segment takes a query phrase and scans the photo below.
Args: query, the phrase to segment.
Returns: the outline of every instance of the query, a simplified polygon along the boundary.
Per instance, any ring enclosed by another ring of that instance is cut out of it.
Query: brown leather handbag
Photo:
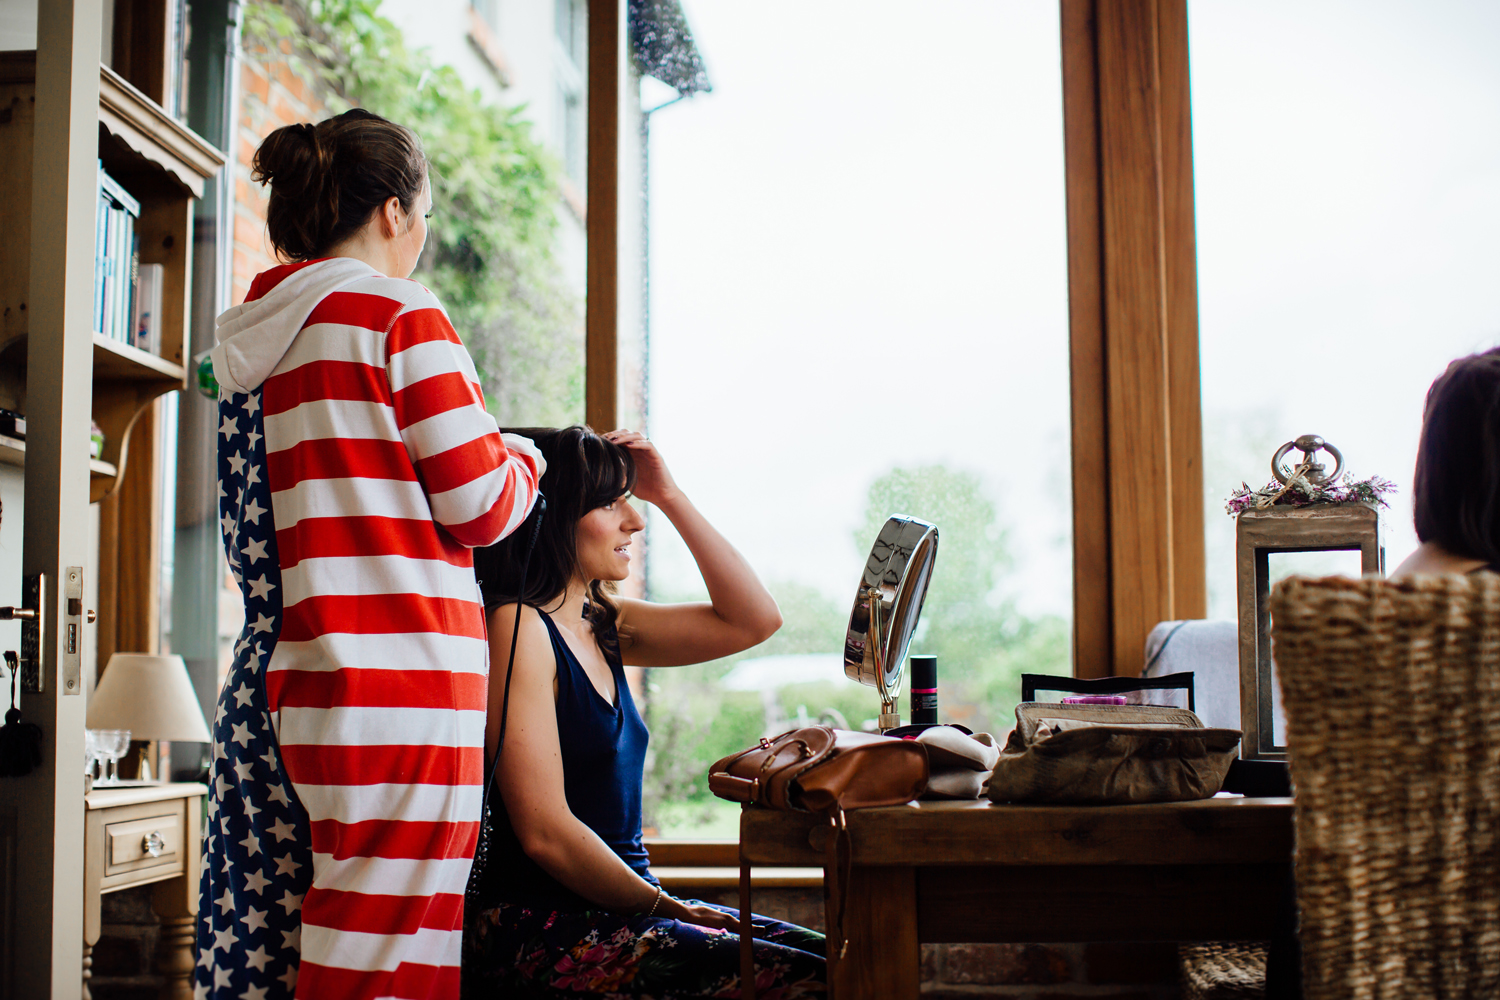
[[[902,804],[922,793],[929,775],[926,748],[916,742],[887,736],[818,726],[792,730],[773,739],[762,738],[756,746],[717,761],[709,771],[709,789],[720,798],[781,809],[830,813],[838,810]]]
[[[828,894],[839,901],[829,939],[836,942],[840,958],[848,945],[842,930],[851,852],[844,810],[905,804],[919,796],[926,787],[930,770],[926,747],[912,740],[818,726],[792,730],[773,739],[762,738],[756,746],[717,761],[709,770],[709,790],[723,799],[764,807],[826,814],[833,829],[827,848]],[[752,935],[741,934],[742,998],[753,1000],[755,993]],[[740,869],[740,911],[747,918],[751,911],[750,867],[742,858]]]

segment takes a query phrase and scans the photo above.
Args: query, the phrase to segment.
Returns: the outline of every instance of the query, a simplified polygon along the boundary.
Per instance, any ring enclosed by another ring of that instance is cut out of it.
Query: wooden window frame
[[[1186,0],[1060,0],[1069,276],[1074,578],[1074,673],[1083,677],[1138,674],[1143,667],[1145,637],[1158,621],[1206,615],[1201,413]],[[623,3],[597,0],[589,6],[586,421],[598,429],[614,427],[618,412],[618,152],[624,54]]]
[[[1146,637],[1158,621],[1206,616],[1206,591],[1194,212],[1186,0],[1060,0],[1069,262],[1074,581],[1074,671],[1084,677],[1140,674]]]
[[[588,10],[587,145],[585,404],[585,423],[601,432],[614,429],[618,418],[618,329],[619,161],[622,79],[625,69],[623,0],[591,0]]]

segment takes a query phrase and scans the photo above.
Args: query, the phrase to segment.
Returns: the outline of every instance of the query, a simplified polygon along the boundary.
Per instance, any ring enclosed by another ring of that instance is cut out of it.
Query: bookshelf
[[[110,68],[100,65],[98,156],[105,170],[142,206],[136,225],[142,263],[163,264],[164,278],[161,332],[158,355],[94,333],[92,416],[106,437],[102,455],[90,464],[90,501],[96,503],[113,493],[125,479],[131,431],[139,417],[160,395],[188,387],[190,361],[184,353],[189,304],[193,231],[192,203],[225,163],[225,155],[165,112],[155,101]],[[35,53],[4,52],[0,54],[0,175],[11,179],[7,198],[0,201],[0,230],[8,235],[0,244],[0,407],[26,413],[27,306],[30,284],[32,138],[35,98]],[[0,438],[0,462],[24,465],[24,441]]]
[[[25,441],[5,435],[0,434],[0,464],[25,467]],[[100,478],[112,479],[118,476],[118,471],[115,466],[98,459],[90,459],[91,481]]]

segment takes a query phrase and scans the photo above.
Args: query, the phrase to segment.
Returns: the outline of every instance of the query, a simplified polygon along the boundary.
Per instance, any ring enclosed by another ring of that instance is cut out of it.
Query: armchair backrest
[[[1290,766],[1296,797],[1296,874],[1306,998],[1466,997],[1500,995],[1500,576],[1481,574],[1401,579],[1290,578],[1275,589],[1272,600],[1273,646],[1285,703]]]

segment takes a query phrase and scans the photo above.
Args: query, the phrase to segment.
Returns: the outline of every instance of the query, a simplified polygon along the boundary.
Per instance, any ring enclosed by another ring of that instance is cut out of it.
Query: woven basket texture
[[[1288,750],[1296,798],[1296,872],[1305,995],[1309,1000],[1490,997],[1500,996],[1500,575],[1414,577],[1397,581],[1293,578],[1278,585],[1272,596],[1274,652],[1286,709]]]
[[[1261,1000],[1265,997],[1267,945],[1255,942],[1183,943],[1179,948],[1183,1000]]]

